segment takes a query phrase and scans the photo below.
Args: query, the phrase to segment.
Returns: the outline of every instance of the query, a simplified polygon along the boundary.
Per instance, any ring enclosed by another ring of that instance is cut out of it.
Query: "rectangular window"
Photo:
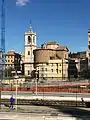
[[[56,63],[57,68],[58,67],[58,63]]]
[[[7,61],[10,62],[10,60]]]
[[[44,71],[44,68],[42,68],[42,71]]]
[[[47,71],[47,68],[45,68],[45,71]]]
[[[28,75],[30,75],[30,71],[28,69]]]
[[[53,69],[50,70],[53,72]]]
[[[61,70],[59,70],[60,72],[61,74]]]
[[[52,58],[53,57],[50,57],[50,61]]]
[[[28,55],[30,55],[30,51],[28,51]]]
[[[57,75],[58,73],[58,69],[56,69]]]
[[[48,65],[48,63],[45,64]]]

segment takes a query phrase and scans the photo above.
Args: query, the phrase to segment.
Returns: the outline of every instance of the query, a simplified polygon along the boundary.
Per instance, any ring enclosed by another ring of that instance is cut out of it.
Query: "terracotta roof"
[[[68,48],[66,46],[62,46],[60,45],[55,49],[58,50],[67,50],[68,52]]]
[[[52,41],[50,42],[45,43],[48,45],[57,45],[56,41]]]

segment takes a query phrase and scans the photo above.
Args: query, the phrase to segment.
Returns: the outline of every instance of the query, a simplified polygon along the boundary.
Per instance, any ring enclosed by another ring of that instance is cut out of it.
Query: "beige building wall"
[[[37,66],[39,70],[39,76],[40,78],[53,79],[63,79],[68,77],[68,64],[66,62],[68,58],[68,48],[64,46],[59,45],[55,43],[55,44],[51,42],[49,44],[47,43],[48,44],[45,43],[42,48],[39,48],[34,50],[34,59],[36,64],[36,68]]]
[[[40,79],[44,79],[42,78],[49,80],[49,79],[58,80],[67,79],[68,75],[68,63],[67,65],[68,61],[69,60],[62,59],[60,60],[48,60],[48,62],[47,63],[37,64],[39,71],[39,75]]]
[[[46,62],[51,59],[51,60],[54,59],[64,59],[62,58],[68,59],[68,51],[63,50],[51,49],[40,49],[42,48],[34,50],[34,56],[35,62]]]
[[[14,67],[14,55],[6,55],[6,59],[5,57],[6,61],[6,62],[5,65],[6,63],[6,68],[12,67],[13,69]]]
[[[39,63],[43,62],[47,62],[50,58],[50,57],[55,56],[56,52],[55,50],[49,49],[36,49],[34,52],[35,62],[41,62]]]
[[[13,84],[14,85],[15,84],[16,86],[16,79],[5,79],[1,82],[3,82],[3,84]],[[18,78],[17,81],[18,85],[21,84],[25,83],[25,78]]]

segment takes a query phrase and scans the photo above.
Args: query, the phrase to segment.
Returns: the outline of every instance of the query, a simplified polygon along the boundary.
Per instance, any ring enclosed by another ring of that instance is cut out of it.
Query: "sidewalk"
[[[45,106],[25,106],[19,105],[17,111],[15,110],[11,110],[8,108],[4,106],[3,105],[1,110],[0,111],[1,111],[0,114],[0,120],[2,119],[17,120],[62,120],[60,119],[65,120],[67,117],[67,120],[72,120],[72,118],[70,115],[63,114],[62,112],[57,112],[57,111],[56,109]],[[73,119],[74,120],[74,117]]]

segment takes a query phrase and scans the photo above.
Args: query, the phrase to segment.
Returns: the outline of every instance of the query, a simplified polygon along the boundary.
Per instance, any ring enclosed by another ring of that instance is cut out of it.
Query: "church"
[[[35,50],[37,46],[36,43],[36,34],[34,31],[33,33],[32,26],[30,25],[29,29],[26,33],[25,31],[24,38],[24,75],[27,76],[31,76],[31,73],[34,69],[34,65],[33,67],[34,63],[33,65],[34,61],[34,57],[33,50]]]

